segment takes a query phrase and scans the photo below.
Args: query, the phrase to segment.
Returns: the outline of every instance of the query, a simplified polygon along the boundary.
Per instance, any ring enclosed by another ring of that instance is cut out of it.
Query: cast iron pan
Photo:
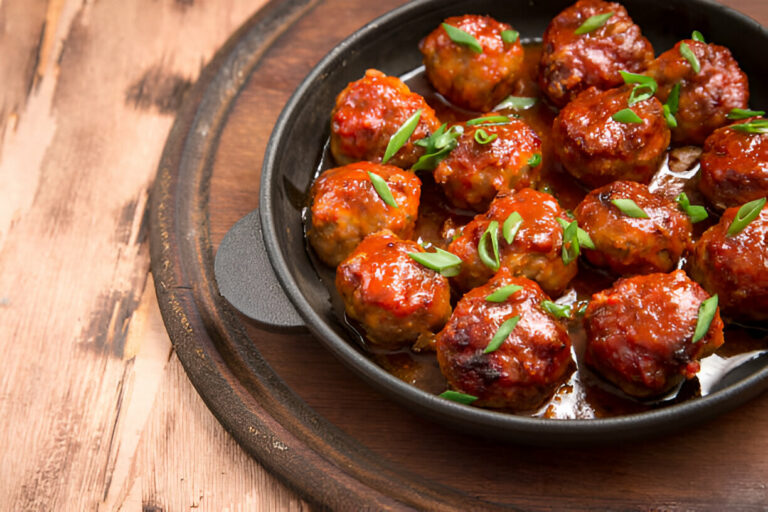
[[[512,24],[526,40],[540,37],[550,20],[561,10],[571,4],[572,0],[419,0],[395,10],[368,24],[329,53],[312,71],[293,94],[277,122],[268,145],[263,166],[259,208],[238,222],[223,240],[214,265],[220,291],[236,308],[261,324],[279,330],[309,329],[329,350],[361,378],[414,411],[442,424],[478,435],[503,440],[536,444],[576,444],[615,441],[661,434],[709,419],[750,399],[768,387],[768,370],[764,356],[744,369],[722,389],[701,398],[649,412],[604,419],[556,420],[516,416],[456,404],[416,389],[384,371],[366,356],[332,307],[329,291],[320,279],[305,244],[302,213],[317,164],[329,134],[329,118],[336,96],[348,83],[361,77],[367,68],[377,68],[391,75],[399,76],[421,65],[418,41],[448,16],[470,13],[487,14]],[[623,0],[623,4],[659,53],[673,46],[678,40],[689,37],[694,29],[702,31],[709,40],[728,46],[750,79],[753,106],[768,106],[768,76],[761,48],[768,48],[768,31],[753,20],[708,0]]]

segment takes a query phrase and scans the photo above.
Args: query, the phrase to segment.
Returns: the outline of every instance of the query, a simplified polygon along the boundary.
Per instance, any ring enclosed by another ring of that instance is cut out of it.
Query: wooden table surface
[[[263,4],[266,0],[0,0],[0,252],[0,434],[0,510],[304,510],[308,505],[269,474],[226,433],[199,398],[175,356],[159,312],[149,268],[146,204],[161,152],[183,94],[229,35]],[[768,25],[768,3],[764,0],[723,0]],[[748,409],[768,405],[765,395],[744,407]],[[675,508],[669,504],[655,504],[649,495],[649,507]]]

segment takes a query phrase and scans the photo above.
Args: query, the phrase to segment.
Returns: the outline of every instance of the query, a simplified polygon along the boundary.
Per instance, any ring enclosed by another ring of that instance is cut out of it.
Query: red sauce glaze
[[[757,218],[750,223],[740,232],[733,236],[728,236],[727,231],[740,208],[734,207],[726,210],[718,223],[707,230],[695,245],[689,261],[688,269],[692,277],[697,281],[709,292],[719,296],[719,303],[725,316],[739,320],[762,322],[768,321],[768,204],[762,210]]]
[[[571,343],[565,326],[541,308],[541,302],[549,299],[536,283],[527,279],[514,277],[504,268],[489,283],[466,294],[458,303],[448,323],[436,338],[438,363],[451,388],[478,397],[476,405],[517,410],[529,410],[541,405],[572,370]],[[505,320],[520,315],[518,323],[496,351],[487,354],[483,352]],[[511,284],[522,286],[520,290],[501,303],[488,302],[485,297],[497,289]]]
[[[740,205],[759,198],[768,196],[768,134],[751,134],[724,127],[713,132],[705,141],[704,152],[701,157],[701,177],[699,188],[703,195],[715,206],[721,209]],[[751,118],[734,124],[746,123],[761,118]]]
[[[407,253],[424,252],[417,243],[400,239],[391,232],[385,230],[366,237],[349,257],[340,264],[336,273],[336,287],[343,300],[348,317],[360,322],[366,331],[368,341],[376,346],[394,349],[401,348],[416,340],[421,334],[439,331],[451,315],[450,288],[447,278],[438,273],[423,266],[411,258]]]
[[[748,77],[743,73],[727,48],[713,44],[708,44],[692,40],[686,40],[677,43],[674,48],[660,55],[650,67],[647,74],[655,78],[659,86],[657,96],[663,102],[667,101],[674,84],[681,83],[679,109],[676,115],[678,126],[672,130],[672,142],[701,145],[712,131],[728,123],[726,116],[733,108],[747,108],[749,97]],[[700,73],[695,73],[690,62],[680,53],[680,47],[684,41],[696,55],[701,67]]]
[[[536,154],[541,154],[541,141],[534,131],[524,122],[511,118],[509,123],[500,125],[464,126],[465,130],[457,141],[458,145],[437,167],[434,172],[435,181],[442,185],[443,191],[453,206],[480,212],[486,211],[494,197],[501,191],[518,190],[531,186],[534,182],[540,165],[533,167],[529,165],[529,160]],[[484,144],[478,143],[475,138],[477,130],[484,130],[489,137],[496,136],[495,140]]]
[[[450,244],[448,250],[462,259],[461,273],[451,280],[458,288],[465,291],[483,284],[493,276],[494,271],[482,262],[478,253],[478,245],[483,234],[494,219],[499,222],[499,250],[501,267],[509,269],[512,274],[534,280],[550,295],[559,296],[577,272],[578,266],[576,260],[564,265],[562,257],[563,230],[556,218],[568,219],[566,211],[561,208],[553,196],[527,188],[510,195],[500,195],[492,202],[488,212],[477,216],[463,228],[460,235]],[[508,244],[502,235],[503,222],[514,212],[520,213],[522,223],[512,243]]]
[[[660,273],[621,279],[610,288],[594,295],[588,305],[584,319],[584,325],[587,333],[586,364],[631,396],[642,397],[658,396],[671,390],[683,380],[693,378],[700,368],[699,359],[713,353],[723,342],[723,323],[717,311],[705,336],[696,343],[692,343],[700,304],[710,296],[681,270],[668,274]]]
[[[481,112],[488,112],[512,92],[516,77],[523,65],[523,48],[518,37],[514,43],[505,43],[502,38],[502,31],[513,29],[509,24],[499,22],[488,16],[467,15],[445,19],[445,23],[458,28],[474,36],[482,47],[482,53],[477,53],[466,45],[458,44],[452,41],[442,26],[437,28],[420,42],[419,47],[422,54],[427,77],[436,90],[456,105],[468,109]]]
[[[310,192],[311,210],[311,222],[307,235],[312,246],[320,259],[329,266],[337,266],[368,234],[387,228],[402,238],[412,238],[418,214],[421,185],[420,179],[414,174],[393,166],[362,162],[326,170],[314,181]],[[379,195],[369,177],[368,172],[380,175],[386,182],[398,207],[388,206]]]
[[[632,21],[623,5],[598,0],[580,0],[553,19],[543,35],[544,50],[541,56],[539,82],[542,91],[556,106],[563,107],[581,92],[593,86],[604,91],[624,83],[619,71],[623,70],[635,73],[644,72],[655,57],[652,45],[642,34],[640,28]],[[614,13],[602,27],[584,35],[576,35],[575,31],[591,16]]]
[[[633,86],[623,86],[609,91],[602,91],[592,88],[582,93],[560,111],[553,124],[552,134],[555,150],[566,170],[575,177],[586,184],[595,187],[605,185],[616,180],[629,180],[647,183],[658,170],[665,156],[670,140],[670,132],[663,114],[662,104],[654,97],[636,104],[630,109],[642,119],[642,123],[627,123],[614,120],[612,116],[622,110],[629,108],[628,102]]]
[[[579,224],[590,236],[595,246],[595,250],[583,249],[586,258],[594,265],[607,268],[616,273],[623,275],[669,272],[676,268],[681,257],[692,248],[692,224],[689,217],[680,211],[676,204],[649,191],[647,186],[636,182],[619,181],[591,191],[574,212]],[[633,218],[623,213],[610,202],[614,199],[632,199],[650,218]]]
[[[419,123],[407,143],[386,163],[409,169],[423,153],[424,149],[412,144],[417,140],[428,136],[439,128],[440,124],[433,110],[420,95],[414,93],[398,78],[386,75],[370,68],[362,79],[352,82],[337,96],[336,103],[331,116],[331,151],[337,163],[341,165],[358,161],[381,162],[391,137],[417,110],[422,109]]]

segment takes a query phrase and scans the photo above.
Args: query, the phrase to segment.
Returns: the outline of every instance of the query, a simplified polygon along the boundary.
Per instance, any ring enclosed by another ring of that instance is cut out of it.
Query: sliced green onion
[[[547,300],[541,301],[541,306],[543,309],[557,318],[570,318],[572,309],[570,305],[563,305]]]
[[[368,175],[376,191],[385,204],[395,208],[399,208],[385,179],[378,175],[369,171],[368,170]]]
[[[427,268],[437,271],[446,277],[453,277],[459,274],[462,260],[457,256],[449,252],[436,247],[436,252],[432,253],[424,252],[419,252],[407,253],[410,257]]]
[[[708,214],[705,208],[699,205],[691,205],[687,195],[684,191],[676,197],[676,201],[682,211],[690,217],[692,223],[697,223],[708,218]]]
[[[459,392],[451,390],[447,390],[440,394],[439,397],[442,398],[466,405],[469,405],[477,400],[479,398],[472,395]]]
[[[505,124],[510,122],[510,117],[503,115],[497,115],[493,116],[488,116],[476,118],[469,120],[465,123],[468,126],[482,125],[489,124]]]
[[[706,41],[703,35],[700,31],[696,30],[695,29],[692,33],[691,39],[695,40],[696,41],[701,42],[706,44]]]
[[[489,343],[483,352],[487,354],[496,351],[513,331],[520,319],[520,315],[516,315],[502,323],[498,330]]]
[[[695,54],[687,43],[683,42],[680,45],[680,52],[683,57],[689,62],[694,72],[694,73],[698,74],[701,70],[701,66],[699,61]]]
[[[678,127],[678,123],[675,116],[672,113],[669,105],[665,104],[663,106],[663,114],[667,123],[668,127],[673,129]]]
[[[645,211],[637,205],[637,203],[630,199],[612,199],[610,202],[624,214],[630,217],[635,218],[650,218]]]
[[[766,111],[757,111],[753,110],[745,109],[734,108],[728,113],[726,117],[731,120],[739,120],[746,119],[752,117],[764,116]]]
[[[692,343],[696,343],[704,337],[708,331],[717,310],[718,304],[718,296],[716,293],[715,295],[703,301],[700,305],[698,313],[697,322],[692,340]]]
[[[474,36],[463,30],[445,23],[440,24],[453,42],[457,44],[466,46],[476,53],[482,53],[483,49],[478,40]]]
[[[768,120],[764,119],[757,119],[749,122],[731,125],[730,128],[739,131],[751,134],[763,134],[768,133]]]
[[[485,300],[490,302],[499,303],[506,301],[509,297],[521,290],[524,287],[517,285],[511,284],[500,288],[496,290],[492,293],[486,296]]]
[[[589,234],[580,227],[577,226],[577,236],[580,248],[595,249],[595,246]],[[558,217],[556,219],[563,229],[565,230],[571,222],[562,218]]]
[[[516,42],[519,36],[519,32],[515,30],[509,29],[511,30],[505,30],[501,32],[501,36],[504,43],[513,44]]]
[[[451,151],[457,146],[457,140],[464,132],[463,126],[455,125],[447,130],[447,125],[443,124],[430,136],[416,141],[415,144],[425,148],[425,152],[411,168],[412,171],[427,170],[434,170],[441,161],[446,158]]]
[[[517,233],[522,224],[523,220],[521,216],[518,212],[512,212],[507,218],[504,222],[502,226],[502,233],[503,237],[507,244],[512,244]]]
[[[628,108],[615,113],[612,117],[613,120],[619,122],[626,124],[639,124],[643,123],[643,119],[638,116],[635,112]]]
[[[681,83],[677,82],[672,88],[669,95],[666,103],[669,107],[670,111],[673,115],[677,114],[679,107],[679,102],[681,87]]]
[[[574,31],[574,34],[581,35],[589,33],[605,25],[606,23],[614,14],[613,12],[609,12],[604,14],[596,15],[589,18],[579,27]]]
[[[654,96],[658,88],[657,82],[651,77],[639,74],[630,73],[625,71],[619,71],[626,84],[635,84],[635,86],[631,92],[628,102],[630,107],[638,103],[649,99]]]
[[[540,165],[542,161],[542,155],[539,153],[537,153],[530,157],[528,161],[528,165],[531,167],[536,167]]]
[[[578,225],[576,221],[574,221],[563,227],[563,233],[562,250],[561,254],[563,263],[566,265],[577,259],[580,253],[580,249],[578,237]]]
[[[495,220],[490,222],[487,228],[481,237],[478,246],[478,254],[482,262],[488,267],[495,271],[498,271],[500,267],[499,246],[498,235],[499,225],[498,221]],[[490,236],[493,253],[493,257],[488,254],[487,243],[486,241]]]
[[[727,236],[733,236],[739,233],[750,223],[759,216],[762,209],[766,203],[766,197],[764,197],[744,204],[738,211],[727,231]]]
[[[515,110],[525,110],[530,108],[534,106],[539,100],[535,97],[527,97],[513,96],[509,96],[493,109],[495,110],[501,110],[509,108]]]
[[[479,144],[484,145],[489,143],[497,139],[498,135],[494,133],[490,135],[482,128],[478,128],[474,134],[474,140]]]
[[[383,165],[391,158],[404,146],[415,130],[419,122],[423,109],[418,109],[415,113],[406,120],[391,137],[388,143],[382,162]]]

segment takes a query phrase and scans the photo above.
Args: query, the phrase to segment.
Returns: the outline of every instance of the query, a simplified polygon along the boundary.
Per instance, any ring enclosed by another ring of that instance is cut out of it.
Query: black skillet
[[[406,384],[376,365],[363,351],[332,306],[330,291],[318,276],[327,270],[315,266],[306,247],[301,213],[329,132],[329,117],[336,95],[351,81],[358,79],[370,67],[398,77],[420,65],[418,41],[448,16],[470,13],[487,14],[512,24],[525,40],[539,38],[552,17],[573,2],[569,0],[418,0],[386,14],[362,28],[329,53],[302,82],[285,107],[273,131],[264,159],[259,209],[244,217],[228,232],[219,249],[214,266],[220,293],[245,315],[270,328],[289,331],[307,328],[338,358],[365,381],[416,412],[448,426],[487,437],[536,444],[573,444],[622,440],[661,434],[709,419],[740,404],[768,388],[768,370],[764,356],[735,371],[707,396],[648,412],[604,419],[556,420],[517,416],[464,406],[444,400]],[[755,21],[710,0],[624,0],[623,4],[659,54],[698,29],[710,40],[728,46],[750,79],[753,107],[768,106],[768,72],[764,65],[763,49],[768,47],[768,31]]]

